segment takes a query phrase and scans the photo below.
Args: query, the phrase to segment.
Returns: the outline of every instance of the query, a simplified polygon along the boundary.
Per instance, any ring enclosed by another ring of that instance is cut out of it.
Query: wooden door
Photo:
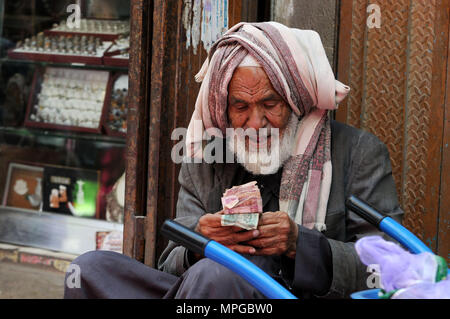
[[[441,186],[440,193],[440,204],[438,230],[438,254],[441,256],[446,257],[448,263],[450,263],[450,31],[449,33],[449,45],[447,51],[446,94],[445,99],[444,122],[444,130],[442,146]]]
[[[393,167],[393,172],[401,204],[405,212],[404,224],[436,252],[449,260],[450,188],[449,112],[448,55],[449,25],[449,0],[387,0],[383,1],[361,0],[341,0],[338,58],[338,79],[351,86],[351,93],[336,113],[336,119],[374,133],[388,146]],[[377,11],[380,24],[378,29],[375,22]]]
[[[126,190],[124,230],[124,253],[151,266],[155,266],[157,259],[168,242],[159,235],[159,229],[164,220],[175,216],[175,208],[179,187],[177,179],[180,167],[171,160],[171,150],[177,141],[171,141],[172,131],[176,128],[187,128],[195,103],[200,84],[194,81],[194,76],[200,69],[207,55],[202,41],[194,40],[193,32],[200,32],[199,18],[202,14],[200,5],[205,1],[191,0],[131,0],[131,9],[130,64],[129,69],[130,78],[127,153]],[[255,20],[259,14],[267,13],[266,8],[270,5],[270,1],[236,0],[207,0],[214,6],[221,2],[228,12],[228,27],[244,20]]]

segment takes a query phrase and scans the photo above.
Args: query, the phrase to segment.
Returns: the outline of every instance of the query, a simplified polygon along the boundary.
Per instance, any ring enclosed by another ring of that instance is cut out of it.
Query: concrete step
[[[63,298],[64,286],[65,272],[71,261],[77,257],[76,255],[67,254],[43,249],[0,243],[0,299],[58,299]]]
[[[15,263],[8,261],[0,261],[0,299],[62,299],[64,292],[64,283],[65,275],[63,272],[44,268],[24,263]]]
[[[3,243],[0,243],[0,261],[24,264],[40,267],[45,269],[58,271],[64,273],[71,262],[78,255],[75,255],[36,248],[30,247],[20,246]]]

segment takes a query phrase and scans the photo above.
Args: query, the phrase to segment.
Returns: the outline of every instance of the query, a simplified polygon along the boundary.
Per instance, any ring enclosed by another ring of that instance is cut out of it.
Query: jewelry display
[[[92,170],[65,166],[61,166],[45,165],[43,175],[43,194],[44,200],[43,207],[43,211],[73,215],[79,217],[92,217],[97,216],[98,209],[97,205],[100,182],[100,172],[96,170]]]
[[[46,54],[69,55],[91,56],[96,57],[102,57],[107,48],[111,45],[111,42],[103,41],[99,38],[92,35],[88,36],[84,35],[45,35],[42,31],[39,34],[30,38],[26,38],[23,42],[19,41],[14,50],[11,51],[12,54],[17,53],[37,53]]]
[[[26,124],[30,126],[38,126],[39,123],[52,126],[63,126],[58,128],[69,127],[74,130],[77,127],[100,131],[103,108],[109,76],[109,72],[105,71],[47,67],[40,76],[40,92],[31,92],[35,95],[34,102],[29,107],[28,120]],[[39,78],[36,74],[36,82]]]
[[[140,8],[137,12],[129,0],[13,0],[0,2],[0,25],[2,37],[0,99],[0,212],[5,211],[0,240],[77,255],[95,248],[95,235],[98,230],[108,235],[112,230],[122,231],[119,224],[123,224],[123,201],[119,194],[123,192],[123,185],[113,192],[121,207],[116,211],[107,213],[107,196],[126,167],[127,139],[128,102],[128,77],[130,56],[141,55],[130,43],[130,32],[140,14],[151,18],[152,8]],[[117,250],[122,240],[116,233],[107,237],[104,249]],[[151,60],[151,43],[147,41],[149,50],[144,56]],[[60,270],[66,264],[60,263],[51,267]],[[133,100],[130,93],[130,106]]]
[[[25,164],[24,162],[21,163],[11,162],[8,165],[5,188],[3,198],[2,205],[5,206],[35,210],[39,210],[42,204],[43,199],[42,190],[43,168],[39,166]]]
[[[37,34],[17,42],[15,47],[8,51],[8,56],[13,59],[21,59],[60,63],[77,63],[97,65],[128,66],[129,54],[129,44],[130,24],[128,20],[123,21],[119,20],[81,19],[79,27],[72,28],[68,26],[65,20],[53,25],[52,29],[42,31]]]
[[[113,35],[117,36],[121,34],[125,34],[130,32],[130,24],[128,20],[123,21],[121,20],[111,20],[89,19],[81,19],[79,27],[71,27],[67,25],[66,20],[62,20],[59,24],[54,24],[48,33],[68,33],[68,32],[76,34],[76,33],[91,34],[102,36],[103,35]]]
[[[106,130],[109,134],[114,135],[113,133],[118,133],[118,135],[125,135],[127,131],[127,121],[128,99],[128,75],[124,74],[118,76],[113,83],[110,93],[109,108],[108,108],[106,124]]]

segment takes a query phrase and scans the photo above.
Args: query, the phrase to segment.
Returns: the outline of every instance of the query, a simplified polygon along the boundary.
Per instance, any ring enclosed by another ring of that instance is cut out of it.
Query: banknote
[[[222,215],[221,220],[221,225],[224,226],[237,226],[243,228],[247,230],[256,229],[258,225],[259,217],[260,213],[251,213],[245,214],[239,213],[241,214],[226,214]]]
[[[258,187],[256,181],[252,181],[243,185],[235,186],[230,189],[227,189],[223,195],[222,200],[223,212],[226,214],[258,213],[262,213],[262,201],[260,192]]]

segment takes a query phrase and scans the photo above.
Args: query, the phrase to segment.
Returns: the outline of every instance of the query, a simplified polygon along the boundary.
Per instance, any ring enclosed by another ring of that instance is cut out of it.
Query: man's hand
[[[222,226],[221,221],[222,211],[214,214],[206,214],[201,217],[200,218],[195,230],[196,231],[211,239],[216,241],[229,248],[237,252],[245,254],[255,254],[255,248],[241,243],[255,238],[260,235],[260,231],[256,230],[251,230],[247,231],[237,226]]]
[[[278,211],[279,212],[267,212],[262,214],[259,224],[258,229],[260,233],[259,237],[245,243],[256,248],[255,255],[285,255],[290,258],[295,258],[296,250],[296,246],[298,235],[298,227],[296,223],[290,219],[287,213]]]

